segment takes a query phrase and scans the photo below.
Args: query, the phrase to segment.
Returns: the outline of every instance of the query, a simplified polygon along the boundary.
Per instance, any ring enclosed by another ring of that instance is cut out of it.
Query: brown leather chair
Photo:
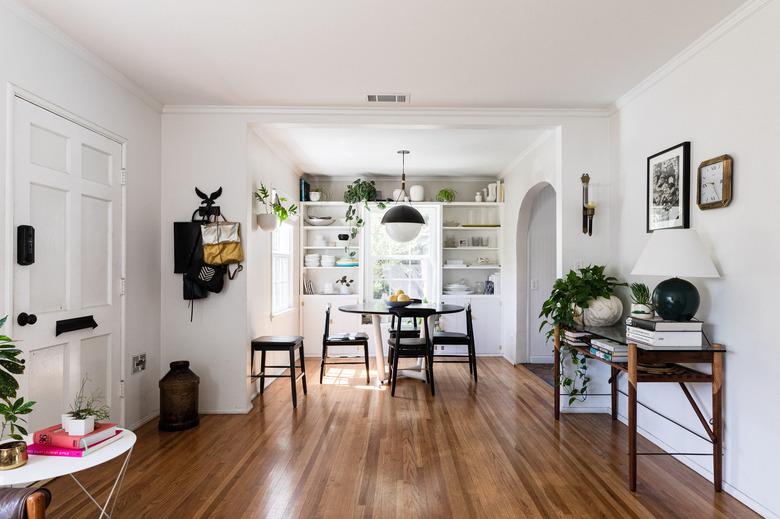
[[[46,515],[46,509],[51,501],[51,494],[49,490],[44,488],[39,488],[29,487],[27,488],[4,488],[0,489],[0,518],[7,519],[45,519]]]

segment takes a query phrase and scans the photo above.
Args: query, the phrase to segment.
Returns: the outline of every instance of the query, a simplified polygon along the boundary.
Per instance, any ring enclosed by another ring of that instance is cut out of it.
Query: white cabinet
[[[349,332],[360,331],[360,316],[356,314],[349,314],[338,310],[338,306],[357,304],[360,298],[356,295],[346,296],[328,296],[302,296],[301,323],[302,334],[304,338],[305,353],[307,357],[321,357],[322,351],[322,341],[325,323],[325,314],[327,305],[330,301],[332,306],[330,316],[330,333]],[[328,352],[334,355],[345,354],[351,355],[358,353],[358,348],[354,346],[346,346],[344,347],[331,347]],[[359,353],[362,354],[362,348]]]
[[[443,296],[443,302],[462,306],[466,306],[470,302],[472,306],[472,318],[475,340],[476,355],[501,355],[500,345],[501,329],[500,317],[501,313],[500,299],[495,296],[469,297]],[[444,331],[466,333],[466,316],[465,312],[440,316],[440,322]],[[448,353],[466,353],[465,347],[448,347],[444,350]]]

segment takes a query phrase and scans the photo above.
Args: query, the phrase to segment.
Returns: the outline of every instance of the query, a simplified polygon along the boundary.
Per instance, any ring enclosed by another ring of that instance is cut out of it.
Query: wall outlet
[[[132,356],[132,374],[138,373],[146,369],[146,352],[141,354],[135,355]]]
[[[539,286],[539,283],[537,279],[532,279],[530,282],[530,289],[533,290],[538,290]]]

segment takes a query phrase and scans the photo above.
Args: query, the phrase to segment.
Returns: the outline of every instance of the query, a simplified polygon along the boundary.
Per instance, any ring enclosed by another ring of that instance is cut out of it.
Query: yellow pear
[[[410,301],[410,297],[407,295],[403,293],[401,293],[401,294],[397,296],[397,301],[400,302],[405,302]]]
[[[401,295],[406,293],[403,290],[399,289],[395,292],[395,295]]]
[[[397,302],[398,300],[398,296],[394,294],[390,296],[389,296],[388,300],[391,302]]]

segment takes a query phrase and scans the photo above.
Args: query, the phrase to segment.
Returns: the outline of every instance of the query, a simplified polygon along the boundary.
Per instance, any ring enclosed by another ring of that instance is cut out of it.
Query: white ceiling
[[[127,76],[163,104],[362,106],[366,93],[409,93],[414,107],[604,107],[615,100],[740,5],[745,0],[392,0],[227,0],[25,0],[28,5]]]
[[[464,177],[495,176],[506,168],[525,150],[546,132],[540,129],[511,129],[381,128],[337,127],[266,128],[256,128],[256,133],[292,162],[298,170],[309,174],[333,176],[384,175],[399,175],[401,170],[401,158],[396,151],[407,148],[411,153],[406,157],[406,172],[410,177],[431,176]]]

